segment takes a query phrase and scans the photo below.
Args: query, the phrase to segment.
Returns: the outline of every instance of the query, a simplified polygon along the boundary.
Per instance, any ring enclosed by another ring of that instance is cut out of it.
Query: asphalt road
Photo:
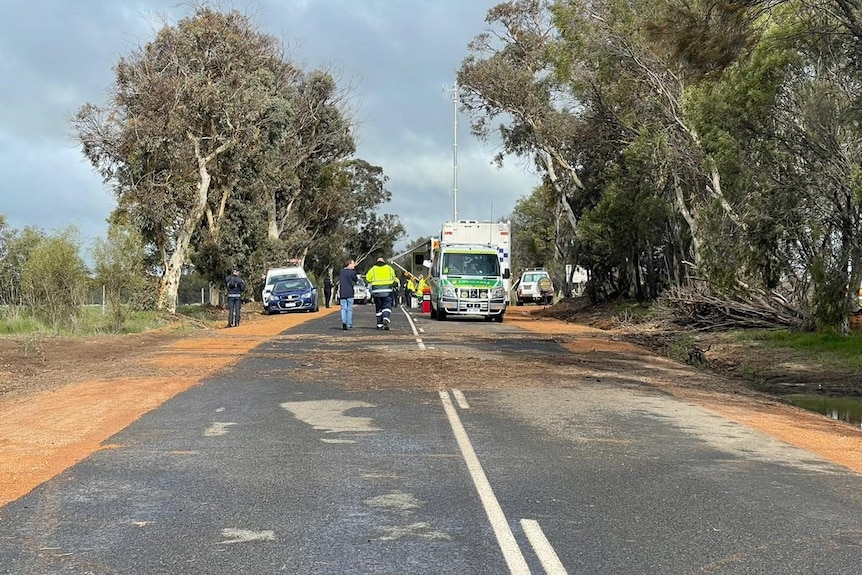
[[[337,314],[314,319],[257,348],[240,363],[164,404],[106,442],[115,448],[102,450],[0,511],[0,574],[66,574],[454,574],[858,574],[862,557],[862,477],[655,390],[618,379],[541,387],[445,386],[443,391],[399,384],[398,358],[445,350],[453,363],[464,357],[489,359],[488,369],[475,377],[493,378],[495,352],[531,365],[537,354],[551,359],[566,354],[552,339],[526,335],[511,324],[466,320],[440,322],[396,312],[392,332],[375,332],[372,306],[357,306],[354,331],[342,332]],[[322,357],[353,358],[338,368],[317,361]]]

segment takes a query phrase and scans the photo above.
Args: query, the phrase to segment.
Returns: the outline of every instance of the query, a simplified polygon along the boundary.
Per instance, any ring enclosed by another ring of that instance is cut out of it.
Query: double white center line
[[[528,565],[481,465],[447,391],[440,391],[439,394],[446,414],[471,476],[498,542],[511,575],[532,575]],[[520,522],[547,575],[567,575],[564,567],[536,521],[524,519]],[[460,406],[466,405],[466,400],[460,392],[456,390],[452,392],[458,400]]]

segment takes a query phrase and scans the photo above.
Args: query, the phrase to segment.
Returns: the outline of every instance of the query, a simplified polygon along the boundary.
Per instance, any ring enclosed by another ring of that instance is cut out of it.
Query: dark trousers
[[[330,303],[332,298],[332,291],[333,290],[324,288],[325,307],[328,308],[330,307]]]
[[[239,326],[241,315],[241,306],[242,304],[241,297],[229,297],[227,298],[228,312],[228,327]]]
[[[376,315],[376,322],[378,327],[382,327],[385,325],[389,325],[392,307],[394,298],[392,293],[382,296],[374,296],[375,309]]]

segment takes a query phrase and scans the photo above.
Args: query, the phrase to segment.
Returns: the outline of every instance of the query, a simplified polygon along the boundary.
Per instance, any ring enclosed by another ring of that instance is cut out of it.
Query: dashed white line
[[[510,575],[532,575],[511,530],[504,514],[485,474],[448,393],[440,390],[439,394],[446,414],[471,476],[509,569]]]
[[[417,328],[413,319],[407,310],[403,306],[401,309],[407,319],[413,333],[416,337],[416,340],[418,348],[423,351],[427,349],[422,339],[418,337],[418,332]]]
[[[466,410],[470,408],[470,406],[466,399],[465,395],[461,391],[457,389],[453,389],[452,393],[459,407]]]
[[[545,571],[546,575],[568,575],[558,556],[543,532],[537,521],[529,519],[521,519],[520,523],[525,533],[540,561]]]

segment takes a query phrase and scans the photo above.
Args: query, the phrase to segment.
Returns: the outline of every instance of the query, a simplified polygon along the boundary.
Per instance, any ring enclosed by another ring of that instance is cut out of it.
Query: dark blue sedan
[[[264,314],[277,313],[299,310],[313,312],[317,312],[319,308],[317,288],[306,278],[292,278],[279,281],[274,285],[272,290],[264,304]]]

